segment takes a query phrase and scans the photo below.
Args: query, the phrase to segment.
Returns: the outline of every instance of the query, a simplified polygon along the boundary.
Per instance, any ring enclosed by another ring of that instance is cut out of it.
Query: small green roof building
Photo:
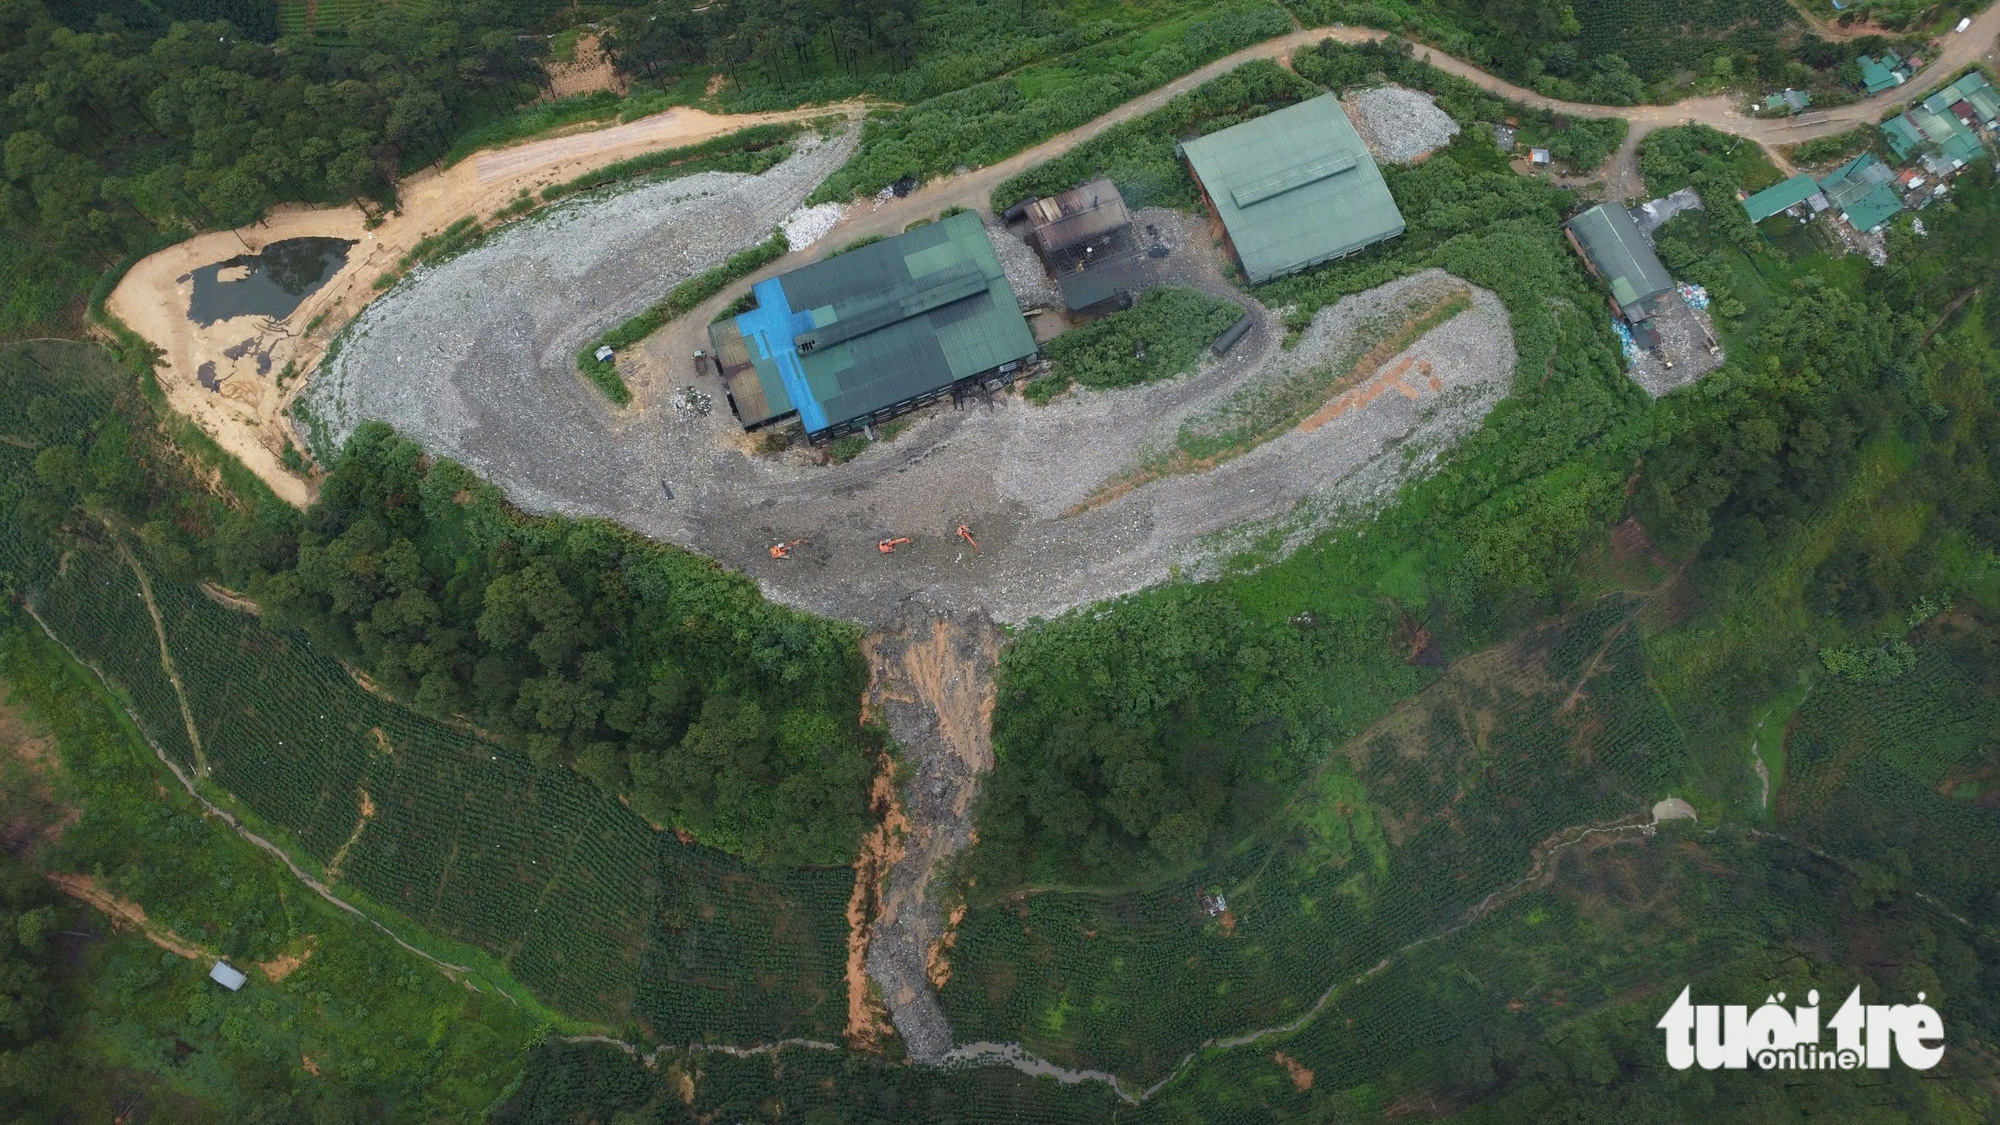
[[[1758,222],[1805,202],[1819,191],[1819,186],[1812,176],[1803,173],[1750,196],[1743,202],[1752,222]]]
[[[1405,224],[1377,166],[1334,96],[1329,93],[1182,144],[1179,149],[1208,204],[1223,224],[1230,246],[1250,282],[1259,283],[1342,257],[1404,232]]]
[[[752,286],[756,308],[710,325],[710,336],[734,412],[747,430],[797,415],[812,441],[841,436],[939,398],[962,386],[1004,378],[1037,350],[980,218],[963,213],[811,264]]]
[[[1860,67],[1864,86],[1868,95],[1877,94],[1903,83],[1906,79],[1897,69],[1902,60],[1893,51],[1879,61],[1867,55],[1858,56],[1856,60]]]

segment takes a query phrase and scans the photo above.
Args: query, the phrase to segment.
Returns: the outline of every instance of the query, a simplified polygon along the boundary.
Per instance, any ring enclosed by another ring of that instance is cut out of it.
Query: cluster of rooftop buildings
[[[1903,84],[1921,68],[1921,60],[1913,57],[1907,58],[1890,49],[1878,59],[1865,54],[1857,57],[1856,62],[1860,65],[1863,85],[1867,94],[1871,96]]]
[[[747,430],[797,419],[811,440],[821,441],[860,431],[932,401],[1009,381],[1036,356],[1037,345],[982,220],[963,212],[829,257],[753,285],[754,307],[710,325],[710,341],[731,409]],[[1376,164],[1336,99],[1327,94],[1184,143],[1178,148],[1246,278],[1254,284],[1330,261],[1402,233],[1405,225]],[[1055,282],[1072,317],[1086,317],[1129,304],[1150,282],[1146,251],[1133,230],[1132,217],[1113,182],[1101,178],[1046,199],[1030,199],[1009,210],[1006,218],[1027,224],[1026,238]]]
[[[1882,126],[1890,147],[1899,161],[1916,155],[1932,175],[1948,175],[1980,155],[1987,146],[1982,133],[1990,134],[2000,122],[2000,96],[1981,72],[1975,69]]]
[[[1745,198],[1744,206],[1753,223],[1783,212],[1804,218],[1832,211],[1860,232],[1875,232],[1903,209],[1921,209],[1946,191],[1950,177],[1989,150],[2000,124],[2000,94],[1976,69],[1881,126],[1895,160],[1910,162],[1900,170],[1865,152],[1823,177],[1801,174]]]

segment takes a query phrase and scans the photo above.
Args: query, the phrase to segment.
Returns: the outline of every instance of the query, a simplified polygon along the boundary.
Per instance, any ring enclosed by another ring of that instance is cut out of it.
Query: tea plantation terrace
[[[817,262],[752,286],[755,308],[710,325],[710,337],[732,410],[747,431],[797,417],[811,440],[822,441],[855,432],[937,399],[980,385],[998,387],[1036,353],[1035,342],[980,219],[964,212]]]
[[[1402,234],[1406,225],[1376,164],[1335,97],[1329,93],[1182,144],[1179,149],[1205,201],[1225,229],[1228,246],[1251,283],[1256,284],[1346,256],[1375,243]]]

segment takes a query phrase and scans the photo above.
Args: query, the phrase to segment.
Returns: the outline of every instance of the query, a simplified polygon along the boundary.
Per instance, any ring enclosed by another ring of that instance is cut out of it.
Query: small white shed
[[[239,991],[247,981],[245,974],[223,961],[217,961],[211,969],[208,977],[232,991]]]

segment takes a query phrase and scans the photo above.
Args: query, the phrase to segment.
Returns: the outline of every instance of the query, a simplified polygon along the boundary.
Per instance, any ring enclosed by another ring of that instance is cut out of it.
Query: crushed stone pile
[[[1394,85],[1385,85],[1361,91],[1347,100],[1351,116],[1371,151],[1380,162],[1398,164],[1411,162],[1447,144],[1460,130],[1459,124],[1437,106],[1432,95]]]
[[[1053,280],[1048,276],[1037,254],[1023,241],[1009,232],[997,218],[989,215],[986,220],[987,230],[1006,277],[1019,305],[1024,309],[1046,306],[1062,306],[1061,295]]]
[[[829,202],[800,208],[789,214],[780,224],[792,250],[800,250],[820,240],[840,222],[846,211],[845,205],[837,202]]]

